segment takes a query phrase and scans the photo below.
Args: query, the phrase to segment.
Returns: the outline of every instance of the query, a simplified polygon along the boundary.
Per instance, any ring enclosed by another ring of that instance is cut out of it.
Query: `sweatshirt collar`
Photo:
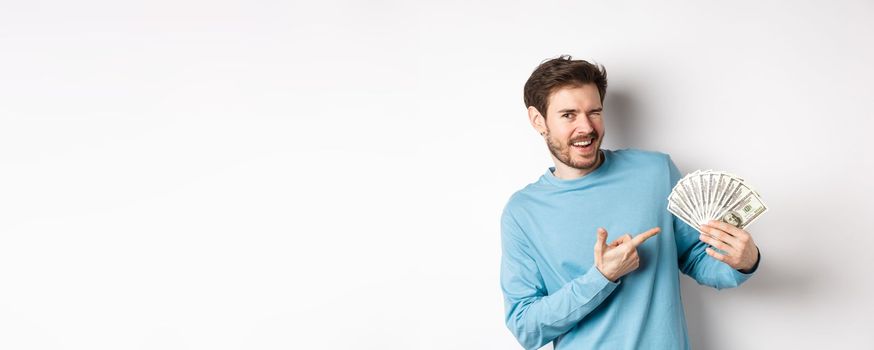
[[[554,175],[555,167],[549,167],[542,177],[543,180],[553,185],[560,187],[574,187],[588,183],[600,177],[603,177],[607,170],[610,166],[612,161],[612,150],[602,149],[599,151],[603,156],[603,161],[595,170],[581,177],[573,179],[563,179],[559,178]]]

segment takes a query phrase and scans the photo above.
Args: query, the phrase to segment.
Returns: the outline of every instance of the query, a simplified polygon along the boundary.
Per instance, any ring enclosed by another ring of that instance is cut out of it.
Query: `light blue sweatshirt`
[[[636,150],[603,150],[604,161],[596,170],[580,178],[565,180],[553,176],[553,166],[534,183],[513,194],[506,205],[501,218],[502,251],[501,268],[501,285],[504,296],[506,325],[525,349],[536,349],[553,340],[555,349],[689,349],[689,344],[680,290],[679,271],[689,275],[699,283],[720,289],[738,286],[750,277],[705,254],[706,244],[698,240],[699,233],[667,211],[667,197],[681,176],[676,166],[667,154]],[[606,279],[594,265],[593,249],[598,226],[608,230],[608,243],[627,232],[633,236],[658,225],[662,231],[638,247],[640,266],[614,283]]]

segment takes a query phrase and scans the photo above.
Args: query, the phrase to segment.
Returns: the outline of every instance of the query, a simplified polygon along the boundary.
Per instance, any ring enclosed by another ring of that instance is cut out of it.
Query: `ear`
[[[548,130],[546,125],[545,118],[534,106],[528,106],[528,114],[529,120],[532,126],[540,134],[542,134]]]

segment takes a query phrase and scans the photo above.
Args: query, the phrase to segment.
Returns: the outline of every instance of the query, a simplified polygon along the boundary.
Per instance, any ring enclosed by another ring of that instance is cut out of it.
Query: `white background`
[[[527,122],[521,86],[540,61],[566,53],[606,65],[609,79],[605,110],[607,148],[640,148],[670,153],[684,173],[701,168],[727,169],[744,177],[760,191],[771,210],[750,228],[764,255],[760,271],[741,288],[716,292],[682,277],[691,342],[697,349],[870,348],[874,343],[872,197],[874,10],[872,1],[574,2],[443,1],[430,3],[394,1],[345,2],[183,1],[2,1],[0,11],[0,349],[515,349],[519,346],[504,325],[499,280],[499,215],[510,194],[540,176],[551,163],[545,145]]]

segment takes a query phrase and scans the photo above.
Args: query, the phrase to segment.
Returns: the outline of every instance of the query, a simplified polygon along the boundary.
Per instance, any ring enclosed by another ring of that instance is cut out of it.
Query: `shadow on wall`
[[[818,286],[828,284],[821,280],[830,274],[827,267],[813,259],[806,258],[816,255],[803,245],[791,244],[776,246],[762,246],[762,240],[757,240],[761,255],[761,264],[755,275],[738,288],[719,291],[709,287],[699,285],[692,279],[685,275],[681,276],[681,287],[690,341],[693,349],[728,349],[733,347],[722,331],[727,326],[722,316],[725,312],[723,301],[731,299],[733,304],[741,307],[746,310],[731,310],[731,314],[745,313],[754,318],[768,317],[755,309],[754,305],[790,303],[798,305],[808,305],[817,303]],[[785,232],[829,232],[829,223],[825,221],[817,222],[802,220],[787,220],[782,218],[815,217],[820,209],[813,207],[800,207],[788,202],[798,197],[780,202],[780,198],[774,198],[769,202],[773,208],[781,208],[779,215],[775,212],[770,219],[775,223],[780,221],[779,230]],[[768,222],[756,222],[748,230],[754,238],[774,233],[778,225],[760,225]]]
[[[742,305],[749,299],[749,304],[760,304],[773,301],[785,303],[790,300],[799,304],[810,303],[817,291],[813,290],[818,283],[816,276],[825,276],[826,272],[822,264],[814,265],[814,262],[800,258],[790,262],[776,260],[774,255],[798,257],[811,256],[810,252],[805,252],[801,246],[762,247],[759,241],[762,255],[762,263],[755,275],[739,288],[719,291],[709,287],[699,285],[692,279],[685,275],[681,276],[681,288],[690,342],[693,349],[713,349],[730,348],[720,329],[726,326],[721,315],[724,311],[722,302],[730,298]],[[640,103],[634,99],[631,91],[611,90],[605,102],[605,148],[618,149],[637,146],[641,140],[646,138],[642,131],[646,129],[644,120],[640,120],[641,112]],[[791,232],[829,232],[825,222],[814,224],[806,221],[780,220],[780,230]],[[780,217],[816,217],[815,208],[801,208],[791,203],[780,203],[777,197],[768,202],[773,206],[783,208]],[[753,224],[750,231],[755,239],[758,231],[765,234],[774,229]],[[700,164],[686,164],[691,169],[701,169]],[[780,254],[769,254],[775,249],[780,249]],[[784,225],[788,221],[788,228]],[[756,310],[749,310],[754,314]]]
[[[620,90],[608,90],[607,97],[604,102],[604,114],[605,132],[606,136],[604,140],[607,149],[618,149],[632,147],[636,144],[635,140],[640,140],[643,134],[638,131],[643,129],[635,117],[639,115],[638,106],[633,99],[631,94],[626,91]]]

